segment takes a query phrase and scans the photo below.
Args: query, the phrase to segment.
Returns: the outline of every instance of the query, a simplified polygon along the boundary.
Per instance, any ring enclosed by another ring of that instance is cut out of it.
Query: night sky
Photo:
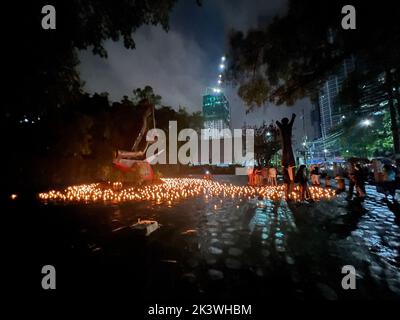
[[[106,41],[108,58],[104,59],[94,55],[89,51],[81,51],[80,56],[81,61],[80,70],[87,92],[109,92],[111,100],[118,101],[125,95],[132,96],[132,90],[147,85],[152,86],[157,94],[161,94],[163,104],[177,108],[182,105],[190,111],[201,111],[202,95],[206,87],[216,86],[220,57],[226,52],[228,31],[232,29],[245,31],[261,23],[270,22],[275,15],[286,13],[287,0],[214,0],[204,0],[201,7],[197,6],[194,0],[179,0],[172,11],[170,22],[170,29],[167,33],[160,27],[147,26],[139,29],[135,34],[136,50],[124,49],[122,42]],[[309,113],[310,103],[306,98],[292,107],[267,105],[246,116],[243,103],[236,93],[236,88],[229,87],[224,90],[232,108],[232,128],[240,128],[244,122],[251,124],[280,119],[294,112],[299,116],[295,124],[296,141],[300,141],[303,137],[302,109],[305,108],[306,128],[309,123]]]

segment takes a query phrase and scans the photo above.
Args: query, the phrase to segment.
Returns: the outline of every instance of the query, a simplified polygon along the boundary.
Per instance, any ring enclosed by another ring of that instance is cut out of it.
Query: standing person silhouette
[[[277,169],[274,167],[270,167],[268,173],[269,181],[270,185],[275,186],[277,186]]]
[[[301,165],[297,171],[295,179],[296,183],[299,183],[300,189],[300,201],[303,202],[306,200],[306,196],[309,199],[312,197],[308,188],[308,180],[307,176],[306,167],[305,165]]]

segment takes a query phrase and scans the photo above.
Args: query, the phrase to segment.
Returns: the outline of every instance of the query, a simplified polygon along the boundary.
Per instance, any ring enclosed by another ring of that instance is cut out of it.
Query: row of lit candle
[[[240,186],[202,179],[182,178],[167,178],[162,180],[162,184],[149,185],[142,187],[131,187],[123,188],[122,183],[113,183],[106,186],[98,183],[71,186],[61,191],[53,190],[38,194],[39,200],[46,201],[79,202],[114,202],[139,201],[154,201],[157,203],[171,203],[179,200],[201,196],[203,196],[207,199],[212,197],[237,198],[253,198],[260,197],[271,200],[279,200],[285,195],[285,188],[283,185],[277,186]],[[314,200],[331,199],[335,194],[333,190],[314,186],[309,188],[311,196]],[[300,191],[297,185],[288,195],[290,199],[296,201],[300,200]]]

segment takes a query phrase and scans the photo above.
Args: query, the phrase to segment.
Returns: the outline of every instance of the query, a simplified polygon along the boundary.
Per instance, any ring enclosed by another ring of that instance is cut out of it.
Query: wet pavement
[[[230,299],[261,297],[269,298],[322,299],[400,299],[400,223],[394,219],[399,207],[381,200],[383,195],[376,193],[374,186],[367,186],[368,197],[364,202],[346,201],[345,194],[339,194],[336,198],[308,204],[288,203],[283,200],[274,201],[270,200],[227,198],[221,197],[207,198],[203,196],[184,200],[172,205],[162,205],[150,202],[128,203],[113,206],[89,205],[66,205],[38,204],[36,217],[40,220],[37,232],[39,236],[33,249],[38,264],[52,261],[61,271],[57,274],[68,273],[69,277],[61,278],[58,286],[59,290],[80,287],[84,290],[101,290],[105,288],[139,288],[145,298]],[[162,227],[146,238],[133,235],[129,226],[139,218],[156,219]],[[356,290],[344,290],[341,286],[342,276],[341,270],[344,265],[354,265],[357,273]]]

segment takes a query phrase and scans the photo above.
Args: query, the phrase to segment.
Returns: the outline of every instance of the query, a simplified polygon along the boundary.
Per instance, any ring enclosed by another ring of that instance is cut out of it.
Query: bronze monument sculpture
[[[286,117],[279,121],[275,121],[280,130],[282,147],[282,164],[283,170],[284,182],[286,186],[285,192],[286,200],[292,189],[294,180],[295,160],[292,147],[292,132],[293,124],[296,116],[293,112],[290,122]]]

